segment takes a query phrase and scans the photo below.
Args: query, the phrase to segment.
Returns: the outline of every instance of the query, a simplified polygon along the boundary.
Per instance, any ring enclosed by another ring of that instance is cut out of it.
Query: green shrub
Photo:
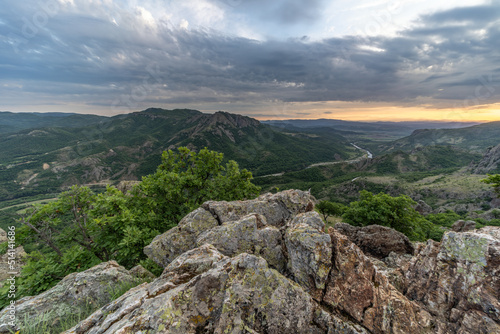
[[[463,217],[453,211],[449,210],[447,210],[447,211],[443,213],[432,214],[426,215],[426,219],[432,222],[433,224],[449,228],[453,225],[453,223],[462,218]]]
[[[360,192],[360,200],[351,203],[343,216],[343,220],[348,223],[357,226],[365,226],[375,224],[389,227],[405,234],[412,240],[418,240],[423,241],[427,239],[427,235],[428,229],[432,227],[429,222],[414,209],[416,202],[407,196],[403,195],[395,197],[382,193],[375,195],[365,190]]]

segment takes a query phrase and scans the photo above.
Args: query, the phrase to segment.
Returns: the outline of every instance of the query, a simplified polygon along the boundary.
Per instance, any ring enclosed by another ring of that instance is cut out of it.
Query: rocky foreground
[[[313,199],[308,192],[290,190],[273,195],[267,194],[250,201],[224,202],[208,202],[185,217],[178,226],[155,238],[144,253],[166,269],[160,277],[131,289],[116,300],[110,302],[66,333],[319,333],[325,334],[340,333],[500,333],[500,228],[489,227],[467,232],[447,232],[440,243],[429,240],[426,244],[412,244],[402,233],[380,226],[357,228],[342,223],[327,230],[319,215],[313,211]],[[132,279],[143,268],[137,268],[131,273],[112,261],[92,268],[84,272],[70,275],[52,289],[38,296],[26,298],[18,302],[17,317],[30,316],[51,309],[55,321],[66,316],[89,296],[104,294],[102,284]],[[6,322],[8,310],[0,312],[0,325]]]

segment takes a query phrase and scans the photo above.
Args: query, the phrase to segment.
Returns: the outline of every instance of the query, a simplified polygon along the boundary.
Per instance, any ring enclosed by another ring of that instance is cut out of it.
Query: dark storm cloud
[[[266,15],[263,17],[270,18],[275,17],[280,23],[289,24],[293,24],[305,22],[305,23],[309,23],[315,20],[317,20],[321,10],[323,1],[317,0],[291,0],[293,1],[271,2],[269,3],[276,3],[275,7]]]
[[[472,23],[480,22],[484,23],[494,21],[499,18],[500,12],[500,7],[498,6],[499,2],[493,2],[493,5],[475,6],[457,8],[429,15],[423,17],[424,21],[435,24],[442,24],[462,22],[474,22]]]
[[[288,25],[306,23],[310,23],[318,20],[324,7],[326,0],[276,0],[272,1],[266,0],[218,0],[223,3],[231,5],[235,11],[243,12],[258,18],[264,19],[273,23]]]
[[[421,17],[417,27],[403,31],[396,37],[348,37],[309,42],[298,39],[260,41],[226,36],[210,30],[179,30],[159,21],[156,27],[149,27],[136,18],[123,16],[121,21],[114,23],[109,19],[74,13],[60,13],[51,17],[42,25],[33,24],[31,16],[27,14],[28,21],[0,13],[0,59],[1,83],[21,83],[25,93],[60,96],[95,105],[113,105],[117,99],[132,98],[142,103],[173,103],[178,104],[271,101],[383,101],[412,104],[417,98],[458,100],[475,96],[478,103],[497,101],[500,93],[498,66],[500,62],[500,30],[497,24],[490,24],[500,18],[497,2],[491,5],[455,9]],[[284,24],[308,21],[320,7],[319,1],[296,0],[291,2],[268,2],[269,14],[282,15],[277,19]],[[250,6],[250,2],[242,2],[241,7]],[[18,6],[15,1],[7,0],[14,7]]]

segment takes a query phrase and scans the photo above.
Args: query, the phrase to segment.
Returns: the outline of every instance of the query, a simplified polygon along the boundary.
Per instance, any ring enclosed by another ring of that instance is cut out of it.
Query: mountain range
[[[490,122],[464,128],[448,129],[422,129],[414,130],[411,135],[384,145],[379,146],[383,152],[387,152],[399,150],[410,150],[415,148],[433,145],[448,145],[461,148],[480,153],[484,153],[486,149],[500,144],[500,122]]]
[[[349,161],[361,157],[365,152],[353,147],[354,143],[375,153],[376,158],[369,161],[362,169],[382,173],[394,171],[401,172],[429,170],[475,164],[488,149],[499,144],[500,132],[500,122],[478,124],[474,123],[410,122],[354,122],[335,120],[296,120],[260,122],[249,117],[223,112],[208,114],[189,109],[170,110],[151,108],[143,111],[110,117],[64,113],[20,113],[0,112],[0,201],[39,194],[56,193],[65,187],[74,184],[100,185],[127,180],[139,180],[142,176],[152,173],[160,162],[161,152],[183,146],[196,150],[206,147],[224,153],[226,159],[236,160],[242,168],[247,168],[256,176],[261,176],[303,169],[315,163]],[[497,165],[491,161],[497,156],[490,152],[489,159],[481,165],[481,171],[485,171],[485,167]]]
[[[260,175],[304,168],[310,164],[325,161],[342,161],[362,154],[349,144],[348,140],[332,131],[323,131],[321,135],[287,131],[275,128],[248,117],[222,112],[208,114],[188,109],[168,110],[152,108],[139,112],[111,117],[102,117],[91,115],[71,115],[41,116],[37,114],[26,114],[27,121],[22,121],[22,115],[0,114],[0,126],[10,127],[11,131],[3,132],[0,137],[0,200],[19,196],[56,191],[61,187],[73,184],[90,184],[104,181],[135,180],[154,171],[159,163],[162,151],[182,146],[197,150],[204,147],[225,153],[225,158],[237,160],[241,167],[249,169],[256,175]],[[33,128],[33,119],[43,119],[40,127]],[[82,126],[76,126],[77,118],[83,118]],[[19,132],[12,130],[23,127]]]

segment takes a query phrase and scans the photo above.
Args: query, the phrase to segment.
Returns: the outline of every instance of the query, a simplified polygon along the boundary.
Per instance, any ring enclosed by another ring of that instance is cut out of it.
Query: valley
[[[234,160],[254,174],[256,184],[262,187],[262,191],[274,191],[294,188],[311,191],[317,198],[346,204],[357,199],[360,190],[365,189],[376,193],[383,191],[392,195],[406,194],[417,200],[424,200],[436,212],[452,210],[476,216],[485,215],[499,204],[489,186],[480,182],[487,174],[499,171],[500,154],[492,148],[500,137],[500,122],[495,123],[381,122],[372,123],[320,120],[258,121],[248,117],[222,112],[207,114],[188,109],[168,110],[152,108],[139,112],[111,117],[68,114],[26,114],[0,113],[0,127],[7,129],[0,134],[0,210],[0,220],[2,227],[29,203],[52,198],[73,184],[85,185],[97,190],[126,181],[137,181],[154,171],[159,163],[162,151],[182,146],[195,150],[205,147],[224,153],[225,159]]]

